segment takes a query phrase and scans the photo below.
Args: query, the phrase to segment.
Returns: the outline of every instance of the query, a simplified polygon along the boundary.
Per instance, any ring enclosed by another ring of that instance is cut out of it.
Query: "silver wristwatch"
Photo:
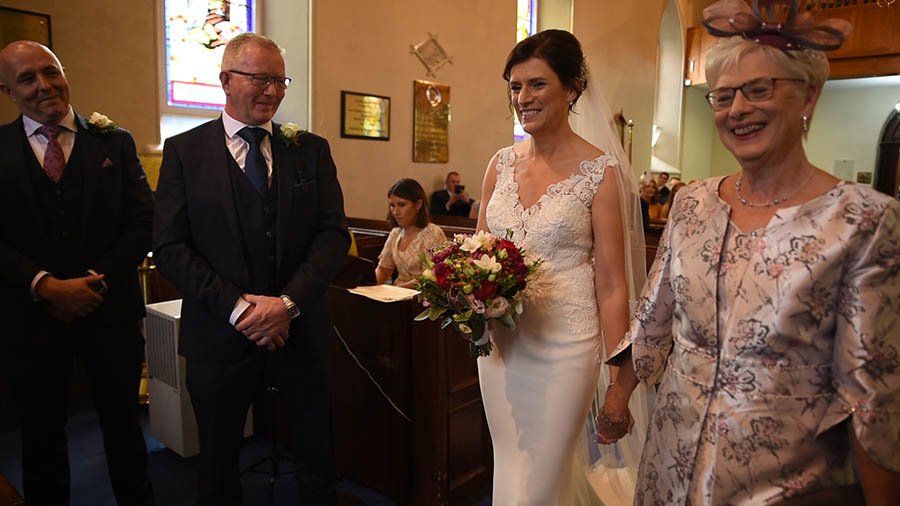
[[[281,295],[280,297],[284,304],[287,310],[288,315],[292,320],[300,316],[301,312],[299,308],[292,300],[289,296],[285,295]]]

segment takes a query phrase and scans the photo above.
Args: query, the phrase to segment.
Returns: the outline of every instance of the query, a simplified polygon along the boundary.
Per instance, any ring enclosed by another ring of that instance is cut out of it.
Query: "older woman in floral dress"
[[[900,209],[898,202],[866,186],[839,180],[808,162],[802,144],[829,68],[821,49],[841,44],[840,25],[821,27],[751,23],[760,16],[739,0],[715,4],[705,11],[707,27],[715,34],[741,33],[712,47],[707,56],[708,97],[721,141],[739,162],[741,172],[692,184],[679,192],[629,333],[611,359],[625,364],[607,396],[607,412],[619,412],[637,380],[661,382],[639,473],[635,504],[767,504],[854,482],[853,460],[868,504],[898,504],[900,485]]]

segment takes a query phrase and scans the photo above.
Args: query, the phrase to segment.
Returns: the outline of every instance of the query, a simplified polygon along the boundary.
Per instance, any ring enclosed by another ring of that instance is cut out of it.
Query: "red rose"
[[[445,290],[449,290],[450,284],[448,279],[451,272],[450,268],[447,264],[443,263],[437,263],[434,268],[434,273],[436,278],[436,282],[441,288]]]
[[[485,281],[473,291],[473,295],[478,299],[482,301],[486,301],[492,298],[496,295],[497,287],[496,282]]]

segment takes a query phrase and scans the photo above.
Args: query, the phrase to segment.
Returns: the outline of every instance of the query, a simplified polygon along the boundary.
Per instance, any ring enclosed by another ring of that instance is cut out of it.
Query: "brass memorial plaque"
[[[390,140],[390,97],[341,91],[341,137],[380,140]]]
[[[450,90],[449,86],[427,81],[418,80],[414,82],[414,119],[413,162],[444,163],[449,162]]]

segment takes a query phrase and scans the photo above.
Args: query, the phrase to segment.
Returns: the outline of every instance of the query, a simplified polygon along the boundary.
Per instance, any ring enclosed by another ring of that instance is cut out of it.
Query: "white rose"
[[[436,283],[436,277],[434,274],[433,270],[429,269],[423,270],[422,277],[430,281],[435,281]]]
[[[105,128],[111,126],[112,122],[107,116],[95,111],[91,115],[88,122],[100,128]]]
[[[302,130],[298,124],[292,122],[288,122],[281,125],[281,133],[286,137],[291,139],[297,136]]]

